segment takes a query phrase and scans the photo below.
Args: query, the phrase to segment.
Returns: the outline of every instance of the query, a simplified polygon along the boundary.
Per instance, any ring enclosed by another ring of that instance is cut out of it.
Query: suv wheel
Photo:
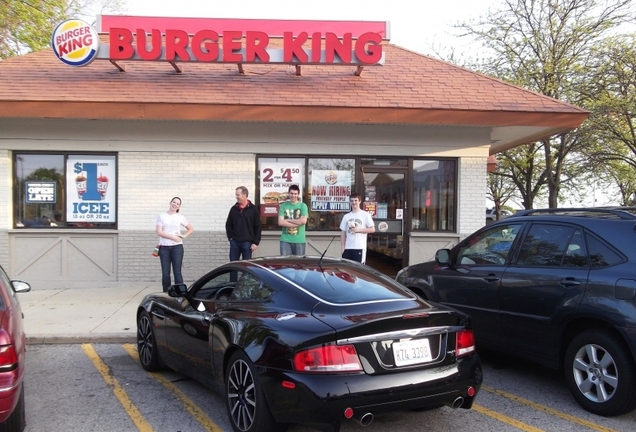
[[[587,410],[595,414],[603,416],[616,416],[632,411],[636,406],[636,367],[628,349],[618,337],[608,331],[598,330],[590,330],[577,335],[568,346],[565,356],[564,368],[566,381],[571,392],[578,403]]]

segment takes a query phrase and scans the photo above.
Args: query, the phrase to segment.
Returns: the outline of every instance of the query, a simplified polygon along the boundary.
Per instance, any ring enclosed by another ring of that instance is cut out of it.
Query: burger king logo
[[[325,176],[325,180],[328,185],[333,185],[337,183],[338,179],[337,173],[333,172],[334,171],[329,171]]]
[[[85,66],[92,62],[96,57],[99,45],[99,38],[97,32],[88,24],[82,20],[72,19],[60,23],[55,29],[51,38],[51,44],[54,52],[58,59],[64,63],[71,66]]]

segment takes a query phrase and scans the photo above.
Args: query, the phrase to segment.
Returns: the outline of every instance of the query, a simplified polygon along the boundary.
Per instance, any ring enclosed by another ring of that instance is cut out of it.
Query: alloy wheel
[[[153,339],[152,325],[149,318],[146,314],[142,314],[139,318],[138,327],[138,334],[137,338],[138,342],[138,351],[140,359],[143,365],[148,365],[152,363],[154,346]]]
[[[600,403],[608,401],[614,394],[618,385],[618,370],[615,361],[608,351],[596,344],[588,344],[581,347],[575,355],[573,365],[573,373],[576,384],[581,393],[588,399],[594,402]]]
[[[248,431],[254,422],[256,407],[256,399],[254,378],[251,370],[248,364],[241,359],[237,359],[232,365],[229,371],[227,395],[230,415],[234,423],[241,431]]]

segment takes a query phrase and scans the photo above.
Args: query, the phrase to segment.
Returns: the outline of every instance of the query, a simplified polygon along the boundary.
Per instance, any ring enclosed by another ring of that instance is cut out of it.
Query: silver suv
[[[486,209],[486,221],[493,221],[497,220],[497,217],[495,208],[491,208],[493,209]],[[508,210],[502,209],[500,213],[501,219],[505,218],[506,217],[511,216],[515,214]]]

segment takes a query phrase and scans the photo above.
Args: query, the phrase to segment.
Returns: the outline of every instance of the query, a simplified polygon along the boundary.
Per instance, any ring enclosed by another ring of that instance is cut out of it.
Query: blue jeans
[[[355,261],[362,263],[363,251],[362,249],[345,249],[342,255],[342,259],[343,258]]]
[[[171,267],[174,274],[174,284],[183,283],[182,271],[182,265],[184,253],[183,245],[176,245],[174,246],[161,246],[159,250],[159,255],[162,271],[162,281],[163,291],[166,292],[171,284],[171,277],[170,273]]]
[[[290,243],[280,241],[280,254],[284,256],[288,255],[305,256],[305,249],[306,243]]]
[[[251,259],[252,255],[251,247],[252,241],[242,241],[230,240],[230,248],[229,257],[230,261],[237,261],[241,259],[241,255],[243,260]]]

